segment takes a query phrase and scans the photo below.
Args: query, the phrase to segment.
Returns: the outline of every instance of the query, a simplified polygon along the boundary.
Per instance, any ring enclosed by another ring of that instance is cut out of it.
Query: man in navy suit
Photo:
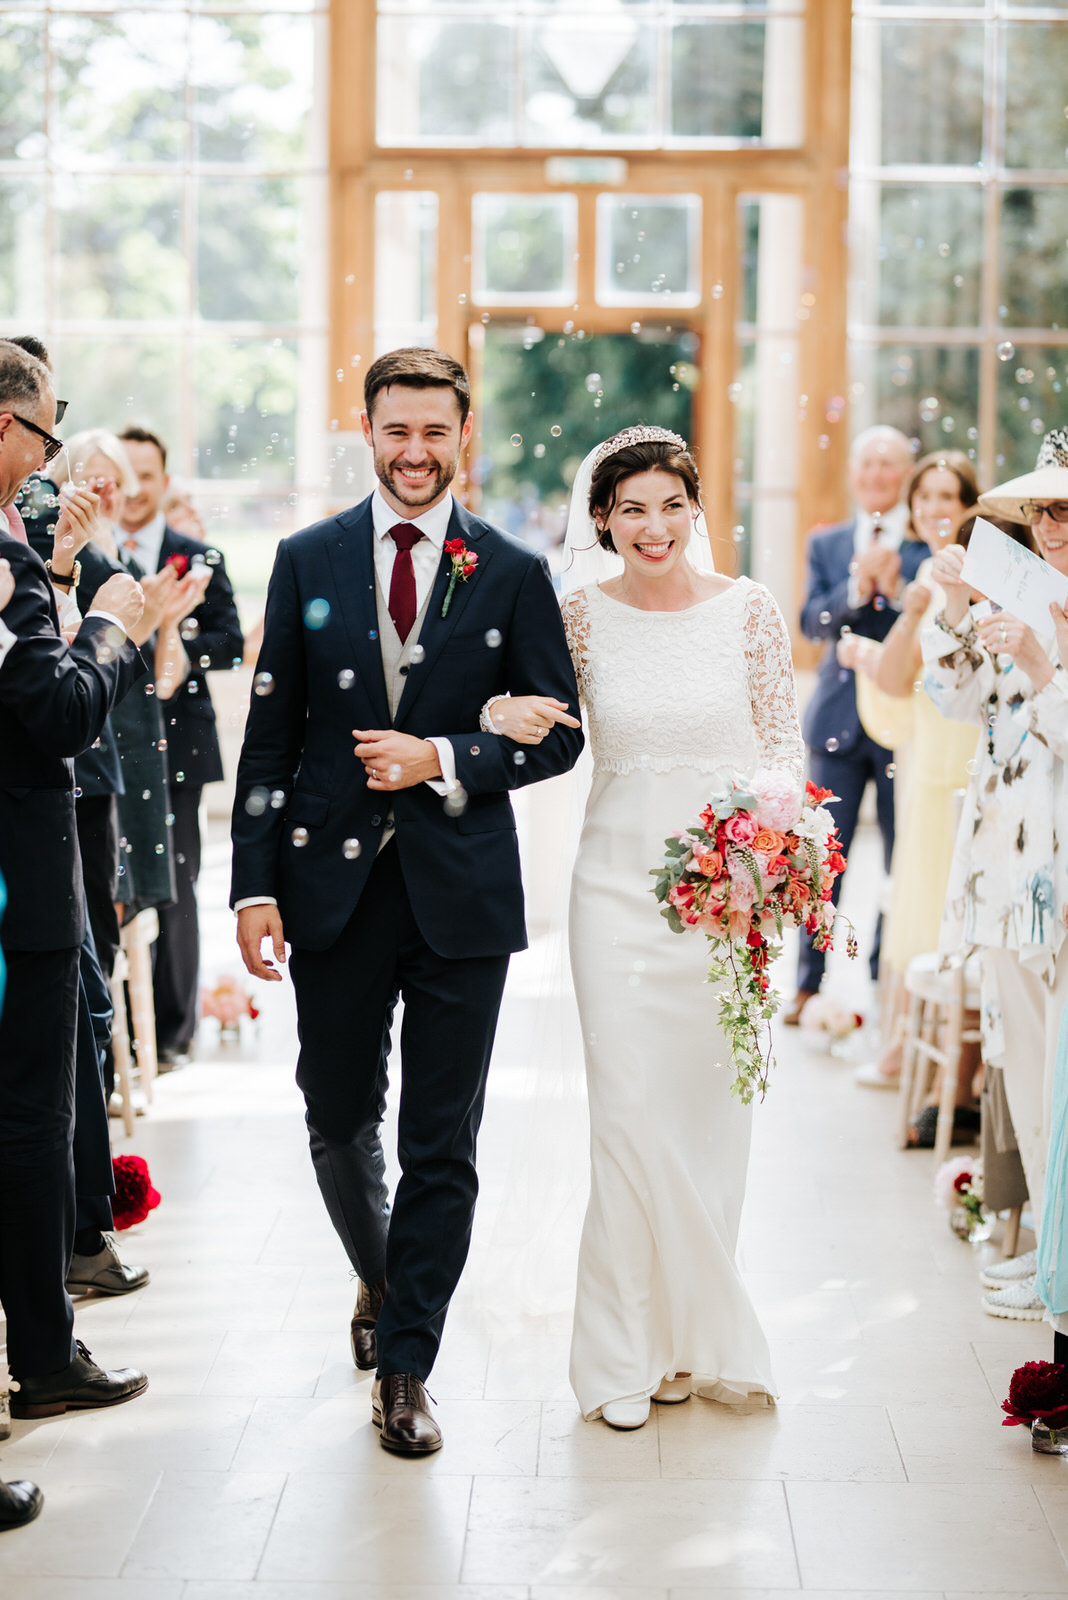
[[[477,1187],[475,1152],[491,1050],[510,953],[526,947],[522,884],[510,790],[569,770],[582,748],[580,722],[566,714],[528,748],[481,729],[485,703],[504,692],[550,695],[577,710],[577,689],[555,594],[542,558],[455,503],[449,487],[472,427],[467,374],[440,351],[408,349],[382,356],[367,372],[363,426],[380,484],[370,498],[281,542],[269,588],[262,650],[237,778],[232,896],[242,954],[250,973],[277,980],[281,975],[260,949],[268,937],[280,963],[289,938],[301,1042],[297,1079],[305,1097],[313,1163],[327,1209],[361,1284],[350,1335],[357,1367],[377,1371],[371,1410],[384,1447],[404,1455],[424,1455],[442,1444],[423,1386],[435,1359],[448,1306],[467,1256]],[[399,996],[404,1002],[398,1155],[402,1174],[391,1212],[380,1140],[391,1019]]]
[[[200,947],[196,890],[201,858],[199,809],[203,785],[223,779],[221,753],[206,672],[240,667],[244,640],[222,553],[168,526],[161,506],[170,482],[165,444],[149,429],[129,425],[121,435],[139,484],[139,494],[126,497],[122,520],[125,540],[120,554],[134,576],[160,571],[176,562],[180,577],[196,563],[204,566],[207,584],[202,600],[189,615],[180,617],[184,677],[162,710],[168,743],[168,764],[178,900],[158,910],[160,930],[155,954],[154,983],[158,1056],[164,1069],[185,1062],[197,1027]]]
[[[848,521],[814,532],[809,540],[807,591],[801,615],[802,632],[811,639],[828,641],[818,669],[817,685],[802,720],[811,780],[839,797],[833,808],[844,853],[849,852],[863,795],[869,781],[875,782],[878,822],[883,841],[885,868],[889,871],[894,835],[892,753],[865,733],[857,709],[854,673],[838,664],[836,642],[847,631],[882,641],[896,620],[901,593],[929,552],[925,543],[905,538],[907,519],[904,491],[912,463],[910,442],[895,428],[879,425],[862,432],[853,443],[848,465],[856,513]],[[824,974],[824,957],[802,933],[797,994],[783,1021],[796,1024],[805,1001],[818,991]],[[872,976],[878,975],[879,928],[870,959]]]

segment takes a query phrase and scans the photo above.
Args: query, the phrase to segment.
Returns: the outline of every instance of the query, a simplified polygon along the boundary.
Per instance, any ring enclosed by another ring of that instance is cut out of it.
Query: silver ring
[[[1005,644],[1007,637],[1006,627],[1003,624],[1000,629],[1000,634],[1001,642]]]

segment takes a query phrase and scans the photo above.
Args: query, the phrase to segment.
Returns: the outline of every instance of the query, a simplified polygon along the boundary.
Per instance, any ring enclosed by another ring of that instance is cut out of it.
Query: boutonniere
[[[475,569],[478,559],[477,554],[469,551],[461,538],[445,541],[444,550],[449,557],[451,564],[449,582],[441,613],[442,619],[446,616],[449,609],[457,582],[466,580]]]
[[[189,558],[185,555],[181,553],[174,553],[167,557],[165,564],[165,568],[170,567],[174,569],[177,578],[181,579],[185,574],[189,566]]]

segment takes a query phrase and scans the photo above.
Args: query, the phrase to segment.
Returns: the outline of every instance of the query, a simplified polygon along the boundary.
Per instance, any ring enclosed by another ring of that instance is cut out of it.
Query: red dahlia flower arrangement
[[[770,934],[780,938],[785,925],[805,928],[820,951],[833,948],[834,886],[846,865],[832,816],[823,804],[834,795],[808,782],[803,797],[787,774],[772,770],[756,773],[752,779],[730,778],[687,828],[666,840],[663,862],[651,870],[661,911],[674,932],[702,931],[711,943],[709,982],[729,981],[720,999],[718,1019],[729,1042],[736,1073],[731,1090],[747,1105],[758,1089],[764,1098],[773,1061],[766,1026],[779,1007],[780,997],[772,991],[766,970],[781,948],[768,942]],[[857,944],[851,927],[846,950],[855,957]]]
[[[1052,1442],[1057,1444],[1057,1431],[1068,1426],[1068,1368],[1061,1364],[1033,1360],[1015,1370],[1010,1382],[1008,1398],[1002,1402],[1002,1409],[1006,1414],[1002,1426],[1029,1426],[1035,1421],[1041,1421],[1049,1430]]]
[[[135,1155],[122,1155],[112,1159],[116,1193],[112,1199],[113,1221],[119,1231],[139,1224],[146,1219],[150,1211],[160,1205],[161,1195],[152,1185],[147,1164],[143,1158]]]

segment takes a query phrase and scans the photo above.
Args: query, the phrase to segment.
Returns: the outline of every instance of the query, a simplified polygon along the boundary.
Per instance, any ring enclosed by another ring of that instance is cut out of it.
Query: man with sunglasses
[[[71,646],[62,638],[50,572],[8,512],[24,480],[53,454],[56,403],[47,367],[9,341],[0,341],[0,551],[16,582],[3,619],[15,638],[0,671],[0,867],[9,895],[1,934],[9,977],[0,1022],[0,1297],[6,1314],[8,1363],[19,1386],[11,1407],[18,1416],[38,1417],[122,1402],[142,1392],[148,1380],[136,1370],[104,1371],[73,1336],[73,1309],[64,1285],[76,1221],[72,1155],[79,951],[85,931],[84,894],[75,820],[73,758],[96,740],[113,705],[146,670],[128,636],[143,612],[143,593],[128,573],[114,574],[99,590]]]

